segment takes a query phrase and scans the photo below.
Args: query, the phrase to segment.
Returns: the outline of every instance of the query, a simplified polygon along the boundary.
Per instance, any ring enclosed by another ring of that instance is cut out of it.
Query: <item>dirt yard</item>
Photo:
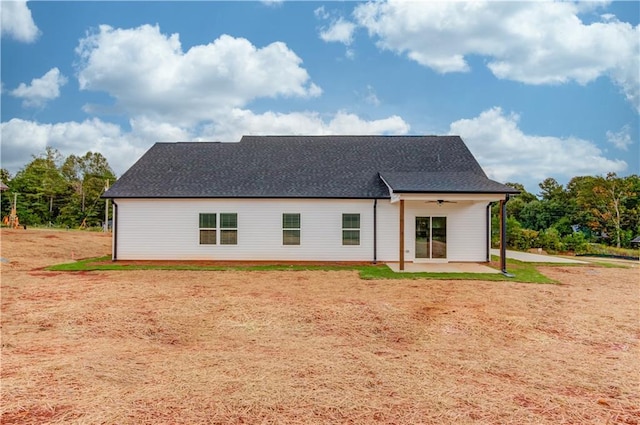
[[[563,284],[547,285],[476,281],[360,280],[356,272],[275,272],[134,271],[57,273],[41,270],[44,265],[109,254],[111,240],[108,235],[75,231],[1,230],[1,424],[265,424],[372,424],[640,424],[640,325],[639,321],[640,277],[639,268],[547,267],[541,271]]]

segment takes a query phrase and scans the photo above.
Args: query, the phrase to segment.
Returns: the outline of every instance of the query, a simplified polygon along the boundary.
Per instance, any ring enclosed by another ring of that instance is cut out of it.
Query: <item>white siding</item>
[[[373,200],[271,200],[241,199],[139,200],[115,199],[118,206],[117,229],[117,259],[140,259],[250,260],[373,261]],[[199,245],[199,213],[238,213],[238,245]],[[301,213],[301,244],[297,246],[286,246],[282,244],[282,213]],[[342,213],[359,213],[361,224],[360,246],[342,246]]]
[[[405,201],[405,261],[412,261],[415,257],[415,216],[447,217],[447,261],[462,262],[472,261],[477,262],[486,260],[486,210],[487,202],[470,202],[460,201],[453,203],[446,203],[440,204],[421,201]]]
[[[118,206],[116,222],[117,230],[117,260],[241,260],[338,261],[373,261],[373,200],[247,199],[201,199],[165,200],[115,199]],[[414,260],[415,216],[447,216],[448,261],[484,261],[486,257],[486,202],[459,202],[440,205],[418,201],[405,201],[405,261]],[[377,261],[399,261],[399,202],[391,204],[389,200],[377,200]],[[238,245],[199,245],[199,213],[238,213]],[[282,246],[282,213],[301,213],[301,246]],[[360,213],[360,246],[342,246],[342,213]]]
[[[377,256],[379,261],[399,261],[399,203],[391,204],[389,200],[379,200],[377,207],[377,241]]]

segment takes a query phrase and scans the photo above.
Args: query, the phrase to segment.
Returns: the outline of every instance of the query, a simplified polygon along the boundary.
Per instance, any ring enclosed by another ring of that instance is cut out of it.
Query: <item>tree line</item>
[[[543,248],[553,252],[564,251],[585,252],[589,243],[597,243],[616,247],[631,248],[631,241],[640,234],[640,178],[637,174],[621,178],[614,173],[610,173],[605,176],[580,176],[572,178],[565,187],[552,178],[547,178],[539,184],[540,192],[537,196],[528,192],[521,184],[515,183],[506,184],[522,192],[507,202],[507,240],[510,247],[522,250],[534,248]],[[497,232],[498,222],[494,221],[493,230]],[[499,237],[496,232],[492,238],[495,242]],[[492,215],[497,218],[497,206],[496,213]]]
[[[512,248],[524,250],[535,248],[542,248],[552,251],[581,251],[589,243],[597,243],[619,247],[631,247],[631,240],[640,234],[640,178],[637,174],[619,178],[614,172],[603,176],[580,176],[572,178],[565,187],[550,177],[539,183],[540,192],[536,195],[529,192],[520,183],[506,183],[521,192],[507,201],[507,243]],[[5,169],[0,169],[0,179],[10,188],[2,195],[1,210],[3,217],[9,214],[15,193],[20,222],[29,225],[47,225],[75,227],[94,227],[103,225],[105,205],[100,197],[108,184],[114,184],[116,177],[106,159],[101,153],[89,152],[82,156],[71,155],[65,158],[58,150],[49,147],[25,166],[13,176]],[[494,204],[493,223],[493,243],[499,241],[498,206]]]
[[[93,227],[102,226],[105,218],[105,202],[100,197],[108,184],[112,184],[117,179],[106,158],[100,153],[88,152],[82,156],[71,155],[66,158],[55,149],[48,147],[45,152],[37,156],[13,176],[5,169],[0,169],[0,179],[10,188],[2,193],[1,209],[2,217],[10,215],[12,204],[15,198],[19,223],[26,225],[46,225],[66,227]]]

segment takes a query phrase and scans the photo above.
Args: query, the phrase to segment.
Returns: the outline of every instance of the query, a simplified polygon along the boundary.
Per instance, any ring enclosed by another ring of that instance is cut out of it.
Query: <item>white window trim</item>
[[[235,246],[239,245],[239,241],[238,222],[239,220],[237,212],[198,212],[198,225],[200,218],[200,214],[214,214],[216,217],[216,227],[212,228],[208,227],[202,227],[198,226],[198,246]],[[200,242],[200,230],[213,230],[216,232],[216,236],[215,243],[209,244],[204,244]],[[237,235],[235,244],[226,244],[221,243],[221,236],[223,230],[235,230]],[[222,228],[222,220],[221,216],[224,214],[236,214],[236,228]]]
[[[218,225],[218,213],[210,212],[198,212],[198,246],[207,246],[218,245],[219,236],[217,227],[212,227],[214,228],[208,227],[200,227],[200,216],[204,214],[211,215],[215,215],[216,226]],[[212,230],[216,232],[216,235],[214,243],[201,243],[201,230]]]
[[[283,212],[281,216],[281,246],[286,247],[293,247],[302,245],[302,213],[287,212]],[[297,230],[299,233],[299,244],[284,244],[284,230]],[[299,215],[299,228],[285,228],[283,223],[284,215]]]
[[[218,213],[219,217],[219,222],[217,223],[219,228],[217,232],[218,245],[232,246],[239,245],[238,218],[238,213],[232,212],[221,212],[223,213]],[[226,227],[222,227],[222,214],[230,215],[231,214],[235,214],[236,218],[236,227],[234,228]],[[234,244],[222,243],[222,231],[232,231],[236,230],[236,243]]]
[[[361,235],[362,237],[361,228],[361,213],[341,213],[341,241],[342,246],[351,247],[359,247],[361,244]],[[347,228],[343,227],[344,225],[344,215],[357,215],[359,222],[359,228]],[[358,244],[344,244],[344,230],[351,231],[358,231]]]

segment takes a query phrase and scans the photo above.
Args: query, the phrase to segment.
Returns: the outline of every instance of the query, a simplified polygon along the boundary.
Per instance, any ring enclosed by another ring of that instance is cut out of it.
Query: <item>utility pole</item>
[[[14,193],[14,198],[13,203],[11,208],[11,212],[9,218],[9,227],[11,228],[15,228],[17,224],[17,197],[17,193]]]

